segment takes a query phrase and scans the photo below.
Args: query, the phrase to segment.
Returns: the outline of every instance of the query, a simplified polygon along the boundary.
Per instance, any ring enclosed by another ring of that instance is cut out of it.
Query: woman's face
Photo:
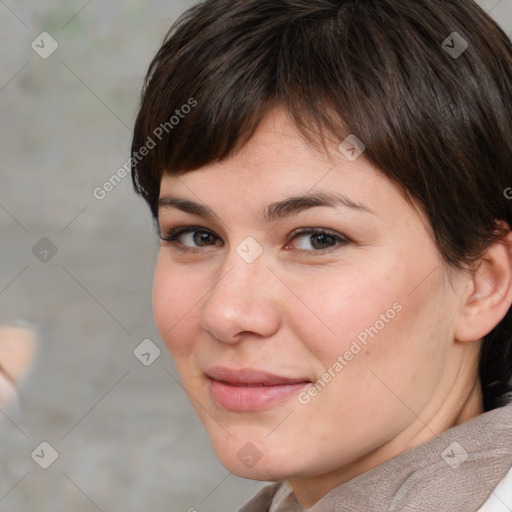
[[[221,163],[215,163],[180,176],[164,176],[161,185],[159,221],[163,237],[177,228],[191,227],[172,242],[162,242],[154,279],[153,306],[157,327],[174,360],[183,385],[208,432],[217,455],[225,467],[239,476],[264,480],[319,477],[342,472],[350,478],[448,428],[462,392],[458,375],[468,363],[463,344],[454,342],[453,331],[464,283],[458,276],[448,285],[440,257],[417,210],[362,156],[353,161],[334,146],[330,158],[304,143],[282,110],[272,112],[243,150]],[[319,206],[310,200],[289,201],[293,197],[314,195],[318,201],[337,194],[346,201]]]

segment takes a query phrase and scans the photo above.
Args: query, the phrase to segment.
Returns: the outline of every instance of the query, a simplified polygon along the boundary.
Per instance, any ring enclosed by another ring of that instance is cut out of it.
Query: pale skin
[[[244,478],[288,481],[302,506],[309,507],[336,486],[484,411],[477,367],[481,340],[505,315],[512,301],[511,236],[489,248],[473,274],[447,270],[429,232],[424,214],[362,156],[353,162],[341,155],[334,140],[328,154],[305,143],[284,112],[276,109],[268,115],[250,141],[230,158],[178,176],[163,176],[160,197],[180,197],[209,207],[219,219],[209,219],[170,207],[160,208],[159,223],[163,236],[180,226],[200,226],[199,233],[184,233],[173,243],[162,241],[154,277],[153,306],[156,325],[174,360],[183,385],[206,429],[218,458],[228,470]],[[371,326],[397,301],[403,308],[306,406],[292,396],[264,410],[236,412],[223,409],[212,399],[204,369],[212,365],[262,369],[275,374],[317,381],[365,328]],[[259,214],[270,203],[300,194],[335,191],[365,206],[374,213],[343,207],[315,206],[265,224]],[[264,250],[250,265],[235,250],[250,235]],[[236,456],[249,441],[262,453],[259,461],[250,468]],[[322,228],[350,241],[344,244],[329,236],[318,239],[310,233],[292,234],[297,228]]]
[[[34,359],[38,343],[38,339],[32,330],[24,327],[0,325],[0,362],[3,372],[0,370],[0,404],[3,405],[9,403],[17,398],[16,390],[14,386],[21,382],[29,369]]]

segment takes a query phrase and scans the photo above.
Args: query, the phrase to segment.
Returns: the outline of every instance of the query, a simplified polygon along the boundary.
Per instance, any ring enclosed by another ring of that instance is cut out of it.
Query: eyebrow
[[[355,201],[340,193],[334,193],[316,192],[293,196],[279,201],[268,204],[262,211],[260,218],[265,223],[270,223],[293,215],[313,207],[345,207],[345,208],[376,215],[375,212],[363,204]],[[220,221],[216,213],[207,206],[187,199],[166,195],[159,198],[158,203],[159,210],[163,209],[172,208],[176,209],[208,219]]]

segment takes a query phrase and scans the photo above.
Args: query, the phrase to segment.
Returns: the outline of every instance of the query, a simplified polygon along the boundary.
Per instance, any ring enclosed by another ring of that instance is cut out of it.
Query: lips
[[[267,408],[290,397],[298,392],[304,386],[312,382],[305,378],[288,377],[274,374],[261,370],[247,368],[235,369],[218,366],[207,369],[205,373],[210,382],[210,390],[214,400],[220,407],[233,411],[252,411]]]
[[[224,382],[234,386],[270,386],[296,384],[310,381],[304,378],[290,378],[269,373],[261,370],[245,369],[231,369],[223,367],[213,367],[205,372],[207,376],[215,380]]]

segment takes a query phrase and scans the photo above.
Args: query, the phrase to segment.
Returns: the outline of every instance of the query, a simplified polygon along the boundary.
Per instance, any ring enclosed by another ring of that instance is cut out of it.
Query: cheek
[[[440,298],[432,287],[437,285],[438,274],[430,276],[432,282],[426,282],[414,289],[426,272],[420,272],[413,266],[402,265],[399,271],[395,270],[396,264],[382,258],[378,267],[354,268],[330,275],[329,279],[303,280],[297,296],[307,298],[303,304],[293,303],[287,311],[290,319],[294,319],[293,331],[299,333],[309,352],[315,356],[315,377],[335,382],[330,388],[336,390],[337,400],[349,402],[354,398],[354,383],[357,383],[358,394],[366,395],[383,389],[383,385],[369,369],[373,370],[399,389],[403,389],[421,376],[430,382],[436,372],[429,371],[426,361],[437,361],[444,353],[438,349],[439,340],[432,340],[433,325],[432,318],[439,318]],[[329,393],[323,393],[326,398]]]
[[[184,272],[179,272],[174,268],[164,265],[159,262],[156,267],[153,283],[152,302],[155,323],[162,339],[173,356],[187,348],[191,348],[190,337],[190,326],[194,320],[194,315],[198,314],[198,304],[197,287],[192,284]]]
[[[403,269],[403,275],[381,287],[370,283],[361,284],[357,289],[348,290],[347,296],[338,301],[338,307],[323,309],[337,335],[330,338],[336,340],[317,347],[322,365],[336,375],[327,392],[322,391],[325,400],[342,404],[354,414],[363,425],[365,421],[374,421],[374,407],[381,407],[400,415],[404,405],[395,397],[399,396],[407,403],[425,403],[440,381],[447,356],[448,345],[446,341],[450,327],[449,305],[440,292],[440,276],[436,274],[430,276],[431,280],[416,288],[412,270]],[[325,298],[325,304],[332,304],[333,296]]]
[[[400,314],[400,294],[397,290],[401,284],[392,281],[378,268],[355,269],[350,270],[331,272],[323,277],[312,279],[302,279],[297,295],[301,300],[301,304],[294,300],[294,306],[290,305],[288,310],[290,317],[295,319],[296,324],[292,328],[297,332],[301,332],[310,343],[310,348],[321,360],[324,365],[333,363],[338,357],[350,349],[356,339],[361,348],[361,352],[370,347],[370,341],[381,332],[388,330],[390,325],[395,322]],[[357,346],[353,351],[358,351]]]

